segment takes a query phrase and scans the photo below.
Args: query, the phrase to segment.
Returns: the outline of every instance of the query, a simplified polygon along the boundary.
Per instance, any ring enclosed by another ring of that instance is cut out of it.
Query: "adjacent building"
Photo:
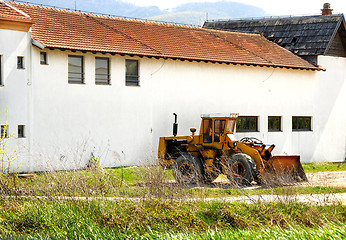
[[[311,138],[308,142],[314,142],[313,146],[310,150],[312,154],[312,159],[320,161],[334,161],[338,162],[346,159],[346,79],[346,28],[345,19],[343,14],[332,14],[332,10],[329,3],[323,5],[322,15],[278,17],[249,19],[234,19],[210,21],[204,23],[204,28],[224,30],[235,32],[254,33],[261,34],[271,41],[312,63],[322,66],[327,71],[321,71],[317,73],[317,80],[316,85],[311,85],[307,91],[313,93],[314,103],[314,110],[312,131],[317,132],[316,138]],[[301,86],[297,85],[297,91]]]

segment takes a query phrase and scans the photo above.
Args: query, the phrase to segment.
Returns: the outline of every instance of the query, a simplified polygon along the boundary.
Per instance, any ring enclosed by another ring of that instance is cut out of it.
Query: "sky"
[[[229,1],[238,2],[248,4],[259,7],[265,10],[268,14],[276,16],[281,15],[303,15],[318,14],[320,13],[324,3],[330,3],[332,9],[334,9],[333,13],[346,13],[346,0],[227,0]],[[132,3],[138,6],[157,6],[162,9],[172,8],[178,5],[190,2],[212,2],[223,1],[221,0],[122,0],[126,2]]]

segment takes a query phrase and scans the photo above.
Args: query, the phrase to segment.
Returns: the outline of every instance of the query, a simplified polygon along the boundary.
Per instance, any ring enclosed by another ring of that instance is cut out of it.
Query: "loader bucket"
[[[270,159],[268,161],[265,165],[264,174],[267,178],[274,174],[275,178],[282,180],[285,182],[297,182],[308,181],[304,170],[301,164],[299,155],[285,155],[281,156],[274,156]]]

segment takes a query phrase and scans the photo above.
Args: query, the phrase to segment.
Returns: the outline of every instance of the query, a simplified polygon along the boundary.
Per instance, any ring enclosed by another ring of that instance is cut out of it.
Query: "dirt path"
[[[308,183],[305,183],[302,185],[319,186],[340,187],[346,187],[346,171],[333,171],[329,172],[324,172],[306,173],[307,177],[309,181]]]
[[[304,183],[300,183],[300,185],[307,186],[315,186],[336,187],[346,187],[346,171],[332,171],[328,172],[320,172],[306,173],[307,179],[308,177],[308,182]],[[219,178],[214,181],[215,185],[220,185],[219,188],[223,185],[230,185],[228,179],[226,178]]]

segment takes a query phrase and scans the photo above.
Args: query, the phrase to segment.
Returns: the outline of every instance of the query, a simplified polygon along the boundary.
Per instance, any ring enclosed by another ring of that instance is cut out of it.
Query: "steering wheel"
[[[239,141],[243,142],[247,142],[257,144],[262,144],[264,143],[260,140],[254,137],[244,137]]]

